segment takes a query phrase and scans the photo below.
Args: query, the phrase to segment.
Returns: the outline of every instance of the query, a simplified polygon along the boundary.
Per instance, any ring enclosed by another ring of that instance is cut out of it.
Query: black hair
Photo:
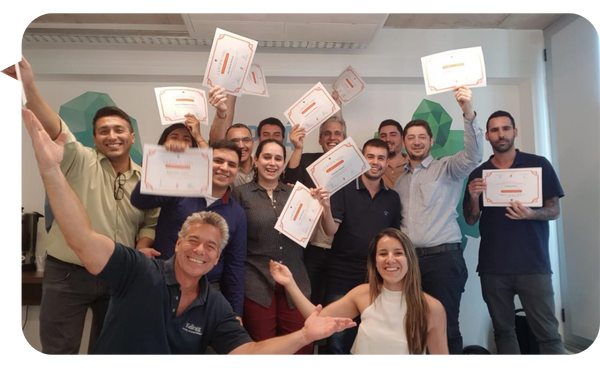
[[[129,123],[132,133],[134,130],[129,115],[125,112],[119,108],[115,106],[107,106],[99,109],[96,113],[93,119],[93,134],[95,137],[95,128],[97,120],[104,117],[112,116],[116,116],[121,118]]]
[[[187,132],[189,130],[188,129],[185,124],[181,123],[177,123],[175,124],[168,126],[170,127],[165,128],[159,139],[157,144],[160,145],[164,145],[170,133],[177,129],[182,128],[186,129]],[[190,134],[192,142],[192,147],[196,148],[198,145],[196,141],[191,134]]]
[[[486,123],[486,131],[488,131],[489,123],[491,119],[499,117],[506,117],[510,118],[513,128],[514,130],[515,126],[515,122],[514,119],[511,114],[505,111],[499,110],[495,112],[488,118],[488,119]]]
[[[397,128],[401,135],[403,135],[403,129],[399,122],[396,121],[392,119],[388,119],[381,122],[378,129],[378,133],[382,128],[386,126],[393,126]]]
[[[282,122],[278,119],[273,117],[269,117],[261,121],[258,126],[257,131],[258,137],[260,138],[261,131],[263,126],[266,125],[273,125],[278,126],[281,130],[282,134],[282,138],[285,139],[285,127]]]

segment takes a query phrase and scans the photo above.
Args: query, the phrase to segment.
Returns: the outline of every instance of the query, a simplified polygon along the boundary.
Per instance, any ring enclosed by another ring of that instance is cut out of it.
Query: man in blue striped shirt
[[[460,87],[455,90],[455,97],[463,112],[464,124],[464,141],[465,149],[451,156],[435,160],[430,153],[434,140],[429,124],[423,120],[413,120],[404,127],[404,144],[409,157],[409,163],[404,167],[405,172],[397,181],[394,188],[398,193],[403,204],[401,230],[410,237],[417,250],[422,279],[423,290],[440,301],[446,309],[448,343],[450,354],[462,354],[462,339],[458,321],[461,295],[467,280],[467,269],[460,244],[462,236],[457,220],[458,215],[456,208],[461,196],[463,181],[481,161],[483,154],[483,131],[478,125],[472,101],[472,93],[467,87]]]

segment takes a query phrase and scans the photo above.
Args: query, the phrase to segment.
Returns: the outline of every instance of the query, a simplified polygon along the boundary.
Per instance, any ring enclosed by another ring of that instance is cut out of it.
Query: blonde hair
[[[372,304],[379,295],[383,284],[383,279],[377,270],[376,265],[377,244],[385,236],[398,240],[403,247],[405,255],[407,259],[408,270],[403,280],[403,295],[406,300],[407,306],[407,311],[404,322],[408,346],[410,354],[423,354],[426,348],[427,340],[428,319],[429,309],[427,301],[421,287],[421,278],[416,251],[410,239],[403,233],[399,230],[394,228],[388,228],[381,231],[370,243],[367,264],[369,291]]]
[[[187,234],[192,224],[197,223],[206,224],[214,226],[220,231],[221,238],[218,244],[219,252],[221,252],[224,248],[228,242],[229,238],[229,228],[225,219],[220,215],[214,212],[208,211],[202,211],[200,212],[196,212],[189,216],[183,224],[178,234],[178,238],[184,238]]]

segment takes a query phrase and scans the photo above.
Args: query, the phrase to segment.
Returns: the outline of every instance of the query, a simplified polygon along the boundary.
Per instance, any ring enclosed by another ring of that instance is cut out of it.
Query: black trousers
[[[450,354],[462,354],[463,344],[459,326],[459,322],[460,300],[468,277],[468,273],[463,255],[463,251],[459,249],[436,254],[421,256],[419,258],[419,265],[421,273],[423,291],[438,299],[444,307],[446,312],[448,345]]]

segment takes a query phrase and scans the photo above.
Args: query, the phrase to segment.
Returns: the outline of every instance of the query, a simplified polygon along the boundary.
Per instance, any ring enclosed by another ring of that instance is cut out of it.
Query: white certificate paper
[[[162,125],[168,125],[176,123],[182,123],[186,120],[185,115],[189,113],[195,115],[202,125],[208,125],[207,112],[207,99],[204,90],[187,87],[160,87],[155,89],[155,93],[160,117]]]
[[[247,75],[246,80],[243,86],[243,94],[254,95],[264,97],[269,97],[266,81],[263,71],[260,65],[256,64],[252,64],[249,72]]]
[[[485,65],[481,46],[471,48],[461,49],[435,54],[421,58],[427,96],[430,95],[449,91],[458,86],[466,86],[470,88],[486,86],[486,76]]]
[[[225,89],[226,93],[238,96],[242,95],[242,88],[251,65],[257,46],[257,41],[252,40],[218,28],[217,27],[216,31],[204,76],[203,85],[211,88],[217,85]]]
[[[346,105],[348,103],[364,90],[366,88],[366,84],[364,82],[352,67],[348,66],[344,71],[337,79],[334,83],[333,87],[338,93],[342,102]]]
[[[311,132],[326,120],[341,109],[320,82],[319,82],[289,108],[284,113],[286,119],[294,126],[300,125],[306,129],[307,134]]]
[[[531,168],[496,170],[483,170],[482,174],[484,181],[487,185],[487,189],[483,192],[483,203],[484,207],[503,207],[510,206],[512,201],[520,201],[524,206],[531,207],[543,207],[542,186],[542,169],[541,168]]]
[[[317,187],[322,187],[330,192],[330,196],[361,175],[370,169],[371,167],[367,160],[364,156],[351,137],[349,137],[322,156],[307,168],[308,173],[311,178]]]
[[[181,153],[169,152],[163,146],[144,144],[143,165],[140,193],[147,194],[186,197],[204,197],[212,194],[212,149],[190,148]]]
[[[276,223],[275,229],[305,248],[320,218],[323,208],[317,199],[311,196],[309,189],[300,182],[296,182],[291,194],[286,203],[283,210]]]

